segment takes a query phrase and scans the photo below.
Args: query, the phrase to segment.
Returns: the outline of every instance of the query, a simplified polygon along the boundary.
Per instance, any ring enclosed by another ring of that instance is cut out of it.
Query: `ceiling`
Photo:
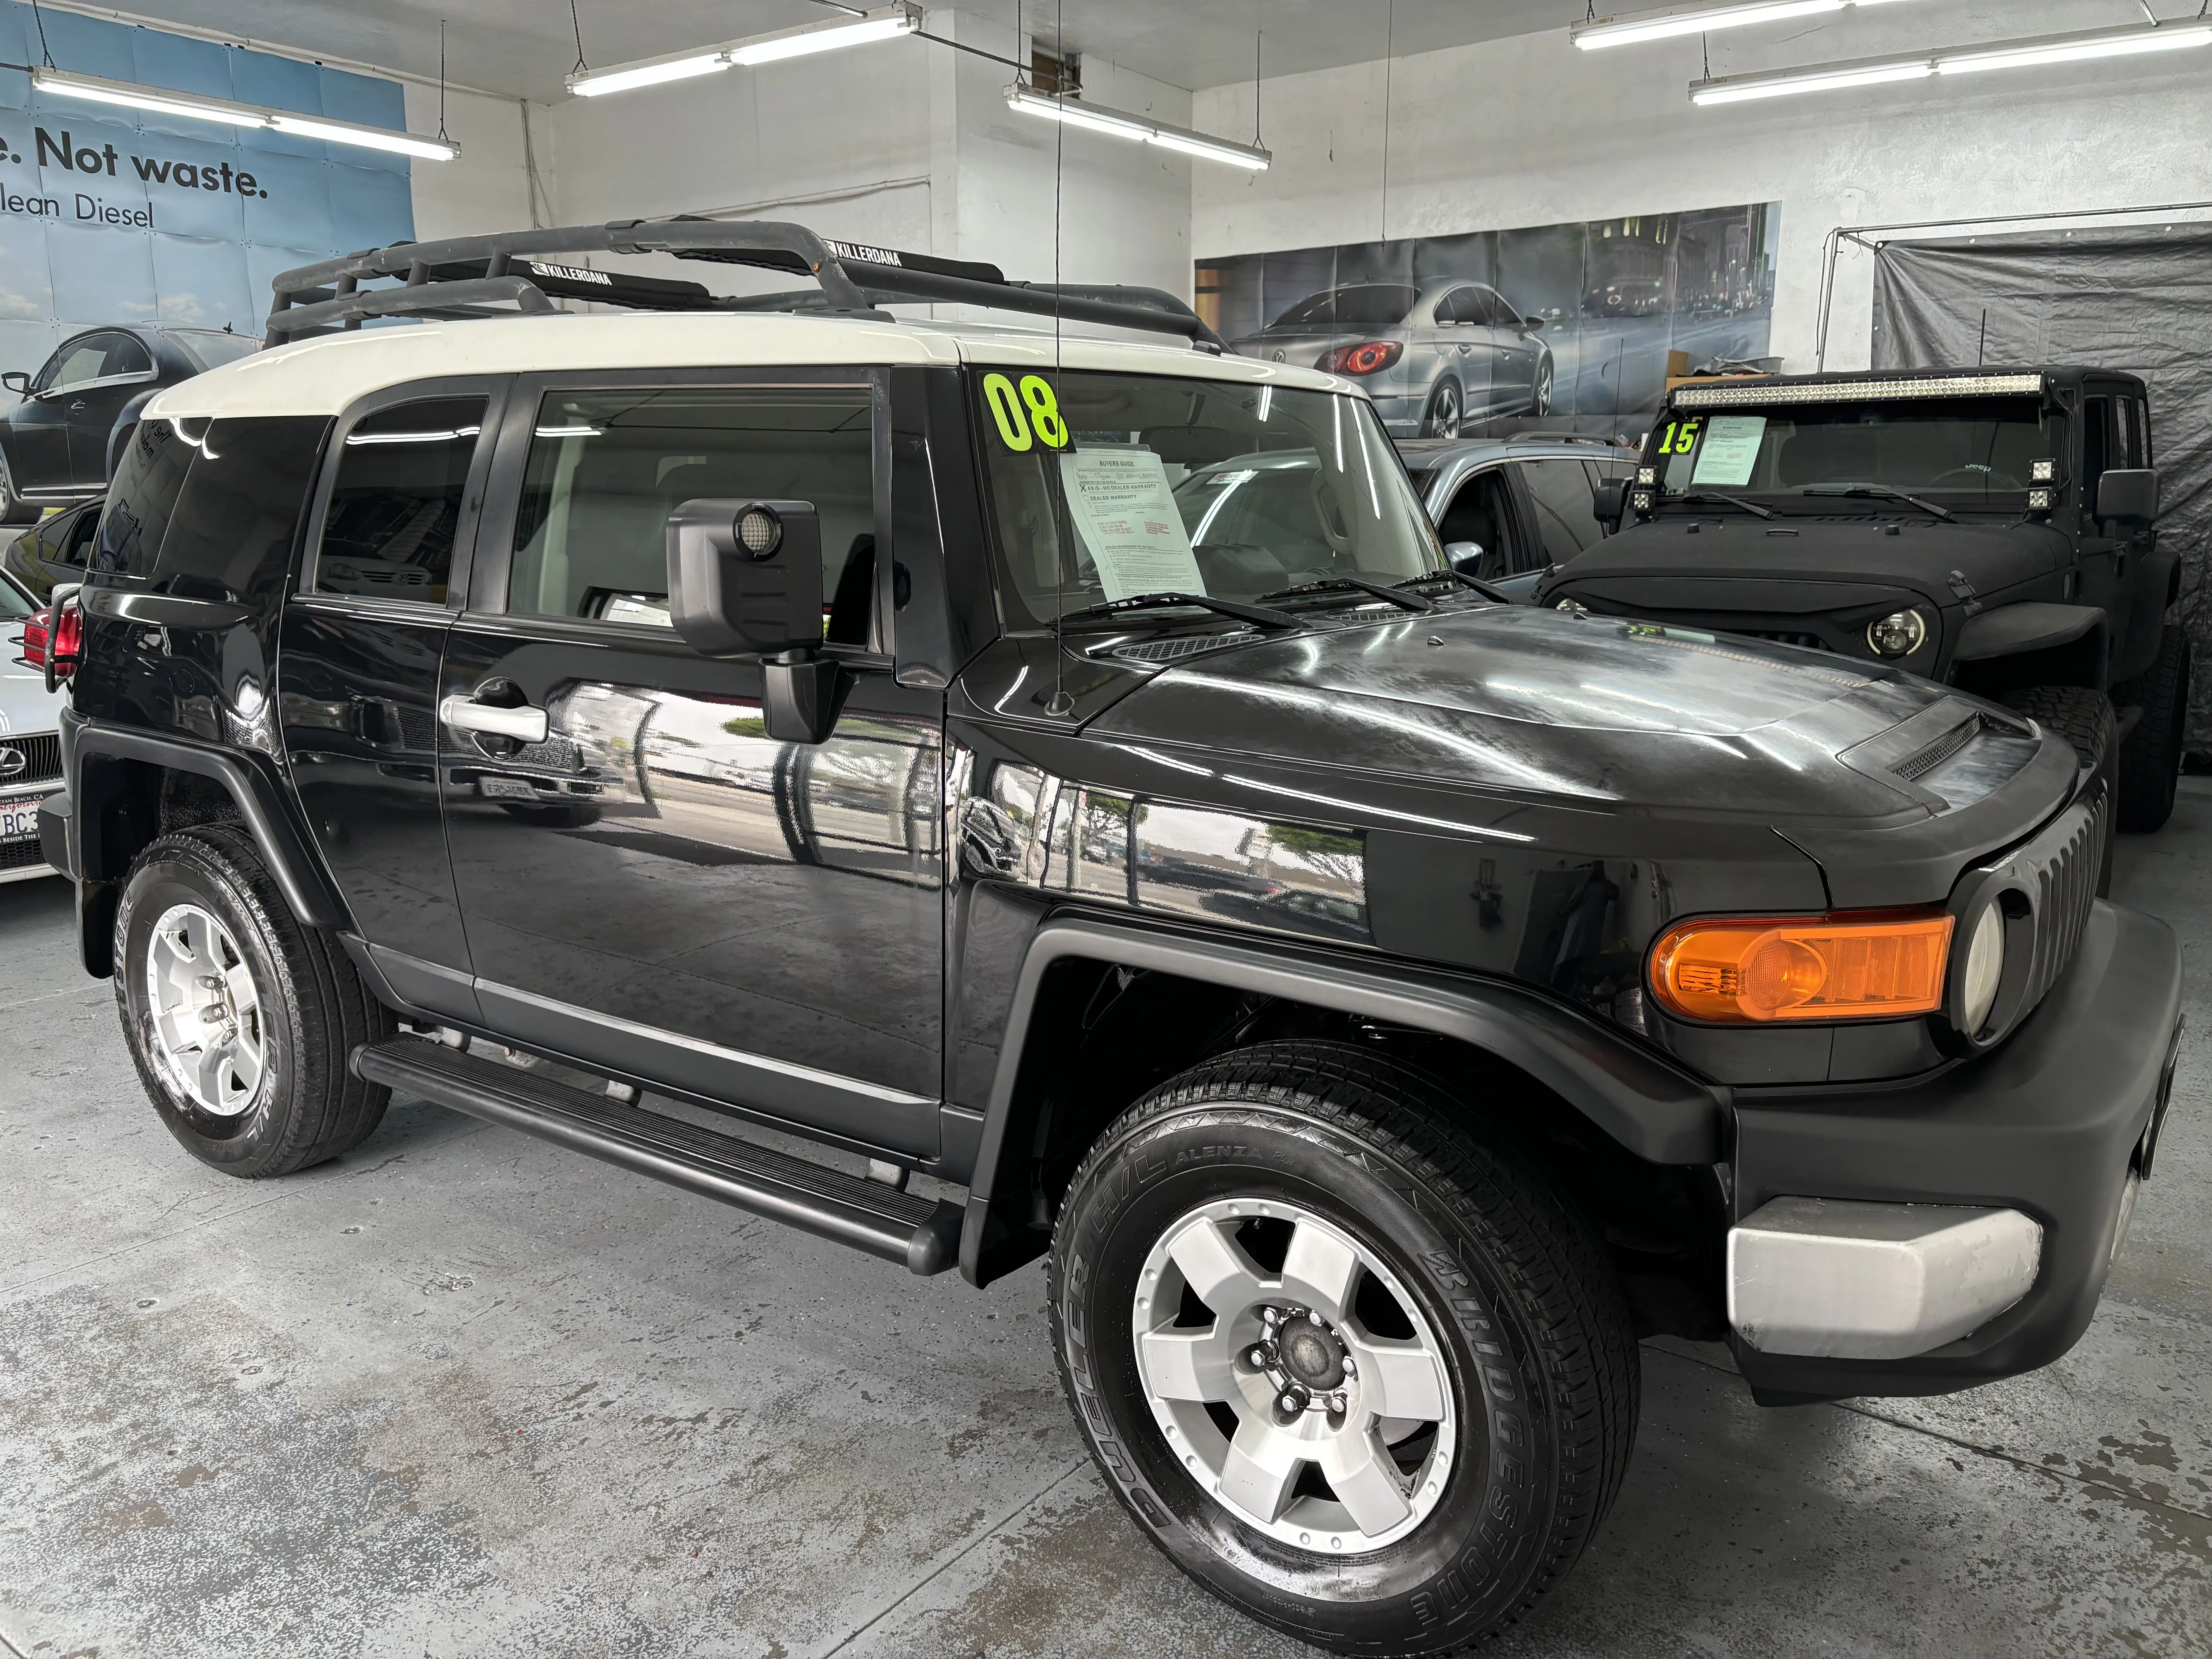
[[[1194,88],[1241,81],[1252,76],[1255,31],[1264,28],[1263,64],[1268,75],[1311,70],[1563,27],[1586,14],[1584,0],[1022,0],[1022,27],[1048,44],[1056,12],[1067,48],[1104,58],[1168,84]],[[437,76],[440,16],[447,17],[447,70],[456,85],[548,101],[559,98],[577,53],[568,6],[555,0],[130,0],[126,9],[137,16],[301,52],[380,66],[427,79]],[[593,64],[633,60],[834,16],[829,7],[805,0],[576,0],[586,57]],[[1016,0],[979,0],[961,8],[1012,25]]]

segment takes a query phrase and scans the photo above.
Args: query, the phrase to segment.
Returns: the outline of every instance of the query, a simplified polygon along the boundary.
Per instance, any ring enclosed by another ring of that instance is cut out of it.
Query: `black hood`
[[[1864,518],[1778,517],[1771,522],[1723,508],[1704,520],[1671,514],[1630,526],[1560,567],[1540,586],[1540,604],[1571,597],[1597,601],[1606,609],[1687,612],[1737,610],[1778,612],[1831,611],[1910,595],[1939,609],[1960,604],[1952,573],[1962,574],[1974,594],[1987,598],[2057,570],[2069,549],[2064,537],[2045,525],[1971,520],[1947,524],[1929,516],[1903,522]]]
[[[1592,810],[1850,823],[1923,817],[1942,803],[1847,751],[1958,695],[1903,673],[1817,653],[1555,610],[1495,605],[1280,637],[1212,653],[1164,672],[1092,721],[1090,732],[1121,743],[1157,744],[1479,789]]]

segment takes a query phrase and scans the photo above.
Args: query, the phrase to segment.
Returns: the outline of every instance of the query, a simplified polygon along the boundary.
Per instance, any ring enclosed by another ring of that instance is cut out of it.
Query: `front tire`
[[[346,1064],[353,1047],[391,1035],[393,1017],[374,1000],[333,939],[295,921],[247,835],[230,826],[210,825],[161,838],[140,853],[125,884],[116,918],[114,987],[125,1033],[149,1101],[177,1140],[204,1164],[243,1179],[279,1176],[343,1153],[375,1129],[390,1093],[352,1077]]]
[[[1306,1042],[1266,1044],[1209,1061],[1162,1086],[1108,1129],[1073,1178],[1047,1269],[1056,1356],[1072,1405],[1102,1470],[1133,1519],[1184,1572],[1245,1613],[1285,1632],[1346,1653],[1438,1654],[1483,1639],[1520,1619],[1581,1555],[1619,1490],[1632,1443],[1639,1394],[1637,1353],[1621,1289],[1595,1231],[1527,1164],[1468,1134],[1440,1085],[1358,1046]]]
[[[2176,797],[2185,744],[2191,665],[2190,642],[2185,627],[2169,623],[2162,628],[2159,653],[2147,674],[2115,690],[2115,700],[2141,707],[2142,714],[2119,749],[2117,827],[2124,832],[2149,833],[2162,828],[2171,814]]]

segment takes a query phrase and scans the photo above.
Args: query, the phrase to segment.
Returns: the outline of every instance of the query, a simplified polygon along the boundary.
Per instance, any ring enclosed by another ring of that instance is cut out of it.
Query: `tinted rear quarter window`
[[[143,580],[158,589],[190,596],[248,600],[266,597],[280,586],[289,568],[293,543],[328,423],[322,416],[288,416],[196,422],[161,420],[141,422],[131,437],[92,544],[91,569]]]
[[[488,404],[482,396],[426,399],[402,404],[364,417],[347,434],[316,562],[315,588],[317,592],[443,604],[445,600],[463,497]]]

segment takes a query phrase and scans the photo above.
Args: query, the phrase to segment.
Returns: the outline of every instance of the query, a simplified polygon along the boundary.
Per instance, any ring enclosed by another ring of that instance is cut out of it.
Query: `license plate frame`
[[[37,815],[39,808],[49,796],[44,794],[34,797],[0,801],[0,845],[34,838],[38,834]]]

